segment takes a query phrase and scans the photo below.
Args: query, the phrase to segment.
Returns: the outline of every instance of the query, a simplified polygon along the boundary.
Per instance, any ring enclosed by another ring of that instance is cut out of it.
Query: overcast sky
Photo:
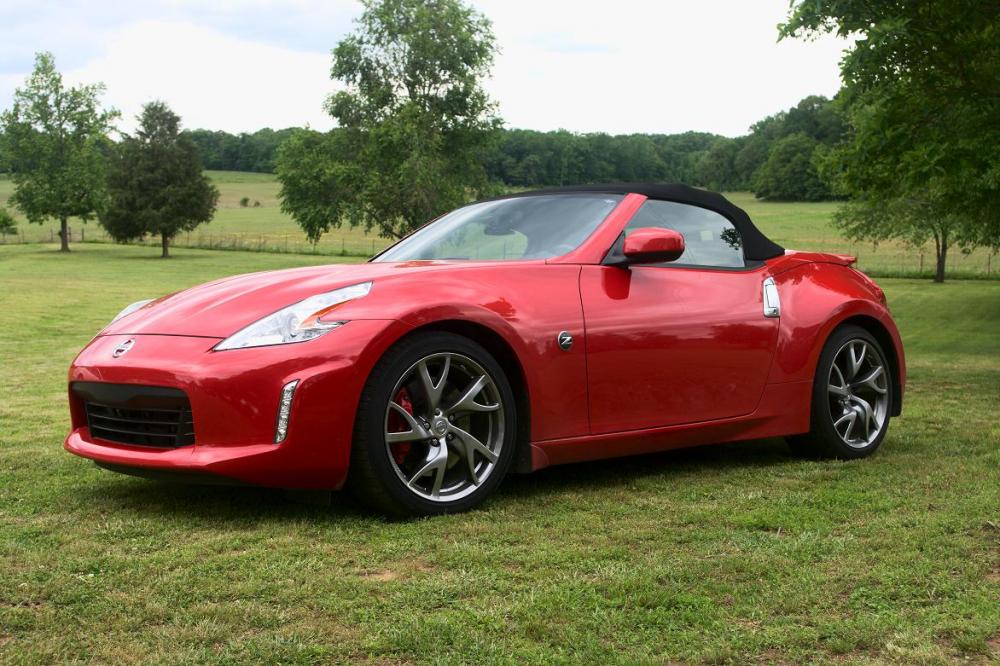
[[[788,0],[601,0],[473,0],[493,22],[500,51],[488,87],[509,127],[608,133],[707,131],[732,136],[744,134],[752,122],[792,105],[808,94],[833,95],[839,87],[837,64],[845,43],[829,38],[811,42],[777,41],[776,26],[787,12]],[[329,79],[330,50],[349,30],[362,8],[353,0],[165,0],[145,2],[2,0],[0,7],[0,109],[9,106],[13,91],[30,71],[35,51],[53,51],[58,67],[70,82],[105,82],[107,103],[123,111],[122,127],[130,130],[143,102],[161,98],[182,116],[185,126],[239,131],[307,125],[325,130],[334,124],[322,110],[323,100],[337,85]]]

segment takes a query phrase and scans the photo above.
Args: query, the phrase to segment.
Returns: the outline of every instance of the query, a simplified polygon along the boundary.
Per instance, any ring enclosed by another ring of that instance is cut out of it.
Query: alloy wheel
[[[858,449],[866,448],[874,442],[885,425],[889,402],[888,377],[884,362],[873,345],[862,339],[854,339],[846,342],[834,356],[829,375],[828,390],[830,414],[834,430],[848,446]]]
[[[500,392],[490,375],[479,363],[462,354],[443,352],[428,355],[413,364],[397,381],[386,408],[384,425],[385,445],[393,468],[408,490],[426,500],[445,503],[458,500],[474,492],[495,470],[504,442],[504,407]]]

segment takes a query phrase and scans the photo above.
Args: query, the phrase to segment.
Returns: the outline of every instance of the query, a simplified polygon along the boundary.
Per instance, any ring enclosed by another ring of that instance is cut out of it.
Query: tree
[[[714,190],[731,190],[746,189],[746,183],[738,176],[735,165],[735,160],[745,141],[743,137],[737,139],[721,138],[707,151],[703,154],[698,163],[697,168],[698,184]]]
[[[347,88],[328,98],[326,109],[338,121],[339,129],[323,137],[304,132],[284,142],[276,160],[283,210],[292,215],[314,242],[331,227],[337,227],[345,220],[352,226],[376,227],[382,236],[399,237],[436,216],[490,190],[483,163],[500,123],[480,82],[489,72],[496,51],[490,21],[458,0],[363,0],[364,10],[355,31],[340,42],[333,51],[332,77],[341,80]]]
[[[53,55],[39,52],[36,56],[34,69],[24,87],[15,90],[13,106],[0,116],[0,130],[5,136],[5,153],[15,186],[10,202],[24,213],[30,223],[42,223],[48,219],[60,220],[61,251],[69,252],[68,218],[76,217],[86,221],[102,208],[105,201],[104,174],[104,154],[109,144],[107,135],[118,112],[101,109],[99,99],[105,89],[101,84],[65,88],[61,75],[56,71]]]
[[[100,222],[114,239],[120,242],[139,239],[148,234],[160,236],[163,258],[169,257],[169,242],[179,232],[191,230],[214,217],[219,192],[203,173],[197,148],[188,136],[180,133],[180,118],[161,102],[152,102],[145,105],[139,118],[140,126],[134,136],[125,136],[113,154],[108,175],[109,204],[100,217]]]
[[[814,139],[801,132],[784,137],[773,144],[764,163],[755,174],[754,190],[757,197],[763,199],[790,201],[819,201],[831,198],[830,188],[821,180],[814,162],[814,156],[820,144]]]
[[[934,239],[937,259],[935,281],[944,281],[948,247],[1000,246],[1000,91],[1000,3],[974,0],[940,0],[936,2],[871,2],[867,0],[813,0],[795,3],[779,33],[783,37],[807,37],[826,32],[855,38],[840,65],[844,88],[839,98],[848,115],[850,130],[847,139],[822,160],[820,171],[853,200],[838,213],[839,224],[854,238],[875,240],[897,238],[913,242]]]
[[[15,217],[4,207],[0,207],[0,235],[15,234],[17,229]]]

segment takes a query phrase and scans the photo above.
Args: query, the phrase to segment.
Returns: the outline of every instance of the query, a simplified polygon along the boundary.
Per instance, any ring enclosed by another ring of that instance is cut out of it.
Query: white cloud
[[[493,22],[501,52],[488,86],[509,126],[543,130],[604,131],[609,133],[707,131],[733,136],[746,133],[750,124],[811,94],[833,95],[839,87],[838,61],[845,42],[832,38],[776,43],[776,26],[787,14],[788,0],[669,0],[472,0]],[[13,88],[24,80],[34,50],[51,49],[71,81],[103,81],[108,87],[107,101],[123,111],[123,127],[131,128],[142,103],[161,98],[183,117],[185,126],[240,131],[308,124],[322,130],[333,125],[321,106],[336,84],[329,79],[330,50],[348,29],[362,7],[354,0],[226,0],[217,4],[191,0],[155,0],[127,5],[89,0],[69,0],[58,9],[21,0],[0,10],[0,109],[8,104]]]
[[[502,51],[489,86],[509,126],[548,130],[562,128],[578,131],[605,131],[610,133],[708,131],[734,136],[746,133],[750,123],[793,105],[809,94],[833,95],[839,88],[838,60],[846,42],[828,37],[807,43],[790,39],[777,44],[777,24],[785,18],[788,1],[703,0],[699,2],[666,2],[645,0],[528,2],[523,0],[479,0],[475,3],[492,19]]]
[[[334,88],[329,76],[330,57],[326,54],[299,52],[231,37],[213,29],[183,23],[145,21],[128,25],[114,32],[101,56],[66,74],[66,80],[73,82],[102,81],[107,87],[106,102],[122,111],[121,126],[127,130],[134,128],[135,118],[144,103],[156,99],[166,101],[182,118],[185,127],[223,128],[233,132],[307,125],[324,130],[332,126],[331,118],[322,110],[323,101]]]

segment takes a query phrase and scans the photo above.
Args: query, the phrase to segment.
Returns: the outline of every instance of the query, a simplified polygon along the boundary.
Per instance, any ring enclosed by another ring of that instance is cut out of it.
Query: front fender
[[[538,441],[589,434],[586,365],[586,340],[579,288],[580,267],[573,265],[547,265],[539,263],[525,263],[515,266],[501,264],[427,273],[411,278],[383,279],[368,296],[336,309],[336,317],[347,320],[389,318],[403,322],[409,330],[455,321],[473,324],[490,330],[502,339],[517,358],[524,373],[531,414],[531,440]],[[565,351],[558,346],[557,337],[564,330],[575,338],[572,347]]]

